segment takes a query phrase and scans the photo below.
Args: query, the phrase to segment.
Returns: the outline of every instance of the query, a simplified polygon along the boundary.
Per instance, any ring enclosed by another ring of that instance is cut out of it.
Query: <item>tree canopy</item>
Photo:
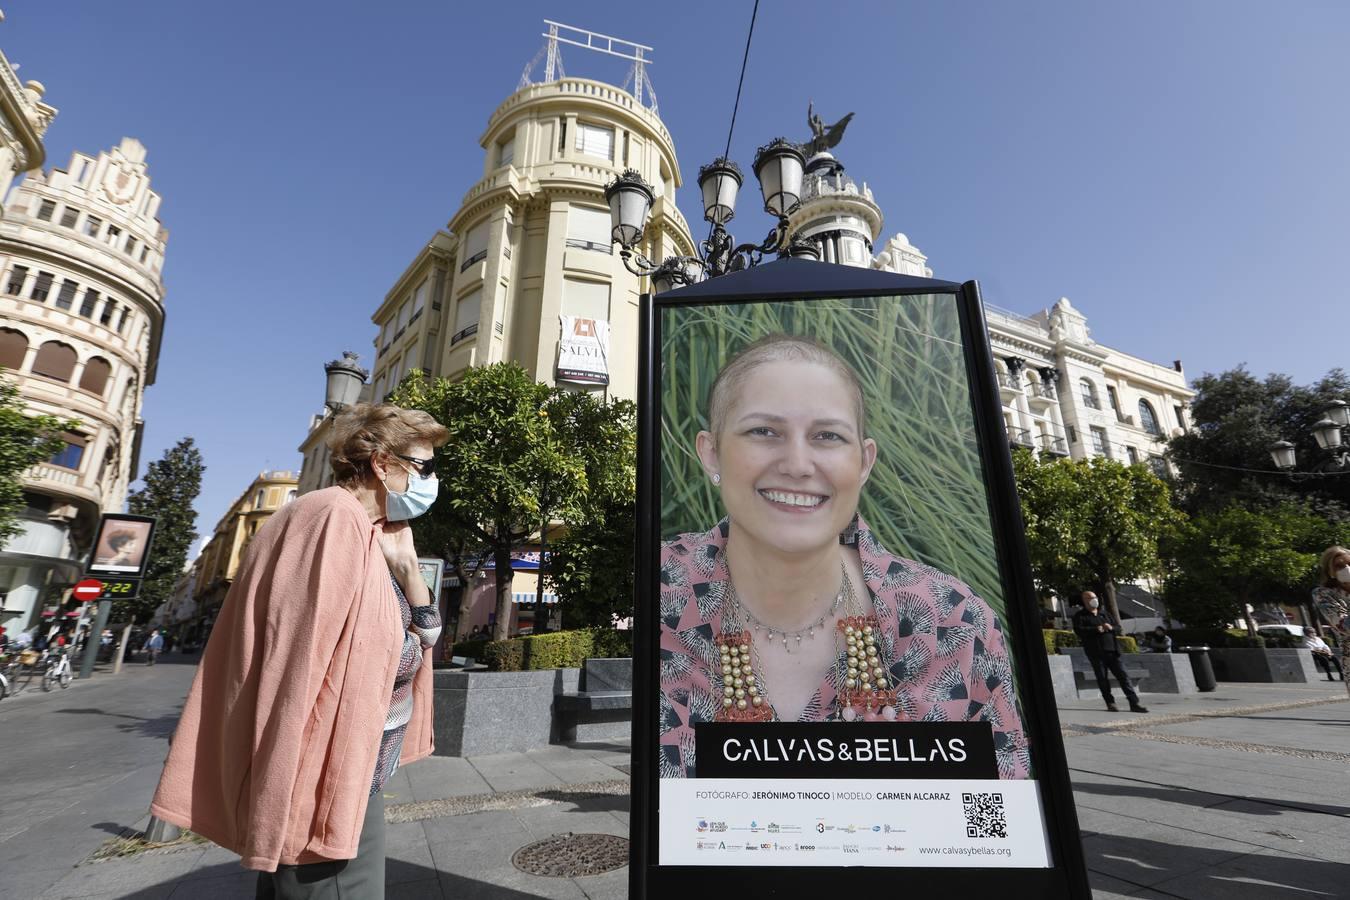
[[[25,409],[16,384],[0,377],[0,545],[16,534],[22,529],[18,516],[24,505],[22,483],[22,474],[35,464],[47,461],[64,446],[60,433],[79,427],[78,420],[62,420],[54,416],[32,415]]]
[[[451,439],[437,452],[441,494],[431,511],[413,522],[418,543],[446,555],[469,553],[493,560],[497,578],[495,639],[506,638],[510,626],[512,565],[511,553],[552,522],[578,523],[608,498],[621,496],[626,475],[613,463],[625,441],[622,420],[632,418],[631,405],[606,404],[591,395],[534,382],[519,364],[504,362],[470,369],[458,380],[429,380],[414,370],[393,393],[389,402],[426,411],[451,430]]]
[[[1266,603],[1305,604],[1314,585],[1318,556],[1324,547],[1343,538],[1346,531],[1310,510],[1305,504],[1287,501],[1263,507],[1249,506],[1234,500],[1220,509],[1203,511],[1175,531],[1167,542],[1168,572],[1165,594],[1170,614],[1190,626],[1216,626],[1246,618],[1250,631],[1256,628],[1245,606]]]
[[[195,532],[196,516],[193,505],[200,492],[205,465],[192,437],[185,437],[147,468],[142,487],[128,495],[128,511],[134,514],[154,517],[157,521],[145,575],[139,595],[136,599],[116,601],[112,613],[114,620],[142,623],[149,619],[157,608],[171,596],[176,582],[182,574],[190,547],[199,535]]]
[[[1119,619],[1115,596],[1115,584],[1160,572],[1159,542],[1184,520],[1170,502],[1168,486],[1144,466],[1123,464],[1106,458],[1042,461],[1026,450],[1014,451],[1014,465],[1032,569],[1040,588],[1074,599],[1081,590],[1092,589],[1101,594],[1112,615]]]
[[[1197,393],[1190,406],[1191,429],[1168,440],[1168,453],[1181,472],[1177,500],[1190,512],[1222,509],[1235,499],[1262,504],[1302,498],[1323,516],[1350,521],[1350,474],[1295,482],[1274,469],[1268,448],[1277,441],[1286,440],[1296,444],[1300,469],[1309,470],[1321,457],[1310,428],[1333,401],[1350,399],[1350,376],[1340,369],[1333,369],[1312,385],[1297,386],[1289,376],[1273,373],[1260,380],[1240,366],[1218,374],[1203,374],[1192,383]]]

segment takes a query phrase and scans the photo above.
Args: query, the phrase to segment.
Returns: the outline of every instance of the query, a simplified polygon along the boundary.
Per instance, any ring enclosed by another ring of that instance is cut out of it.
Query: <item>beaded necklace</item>
[[[795,638],[799,647],[803,633],[812,639],[826,619],[834,617],[843,604],[846,615],[836,620],[836,631],[841,648],[836,665],[837,703],[842,720],[891,721],[897,719],[896,692],[889,681],[883,646],[878,643],[879,624],[875,613],[864,615],[847,571],[841,563],[842,584],[828,612],[810,625],[795,632],[769,628],[745,609],[735,591],[734,583],[728,580],[727,626],[715,639],[722,703],[715,716],[716,721],[749,722],[773,721],[775,715],[762,680],[758,648],[754,645],[752,632],[745,627],[746,620],[773,641],[775,633],[782,637],[785,652],[792,653],[788,638]]]

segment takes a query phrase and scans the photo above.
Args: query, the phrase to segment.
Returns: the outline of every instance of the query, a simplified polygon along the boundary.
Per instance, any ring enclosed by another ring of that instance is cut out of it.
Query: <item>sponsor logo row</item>
[[[795,853],[828,852],[841,852],[847,854],[878,853],[904,853],[907,848],[903,846],[892,844],[869,846],[844,842],[836,845],[793,842],[762,841],[757,843],[752,841],[731,841],[711,839],[701,839],[696,841],[695,847],[698,851],[732,853],[791,852]]]

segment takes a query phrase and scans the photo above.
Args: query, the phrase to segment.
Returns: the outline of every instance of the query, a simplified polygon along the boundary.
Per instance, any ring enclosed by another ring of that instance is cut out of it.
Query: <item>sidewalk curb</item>
[[[1276,702],[1220,709],[1158,715],[1149,715],[1145,718],[1122,719],[1094,725],[1078,724],[1061,724],[1061,732],[1065,737],[1087,736],[1144,730],[1162,725],[1176,724],[1213,718],[1224,718],[1350,701],[1348,697],[1335,697]],[[1061,712],[1080,712],[1083,710],[1061,709]]]

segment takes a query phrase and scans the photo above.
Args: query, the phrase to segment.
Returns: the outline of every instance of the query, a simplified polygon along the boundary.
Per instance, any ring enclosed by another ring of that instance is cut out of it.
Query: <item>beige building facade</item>
[[[273,470],[260,472],[217,523],[212,534],[189,569],[176,584],[173,596],[158,616],[160,622],[175,631],[180,641],[205,640],[253,538],[265,522],[283,506],[295,499],[298,493],[299,474],[292,471]]]
[[[4,617],[20,626],[29,624],[43,603],[77,580],[101,513],[121,510],[137,469],[143,423],[141,413],[144,389],[154,383],[164,323],[162,268],[167,234],[158,217],[161,197],[151,189],[144,145],[126,137],[115,147],[96,154],[74,153],[66,167],[30,173],[5,201],[0,226],[0,366],[18,385],[24,403],[31,411],[79,420],[79,427],[63,435],[64,447],[47,462],[33,467],[25,477],[24,531],[0,551],[0,591],[5,591]]]
[[[597,390],[609,397],[632,399],[636,396],[638,301],[648,282],[626,270],[610,239],[610,216],[603,189],[625,169],[636,169],[657,191],[650,222],[639,250],[652,259],[692,254],[695,246],[687,223],[675,204],[675,190],[682,184],[672,136],[656,114],[627,92],[596,80],[566,78],[524,87],[507,98],[492,115],[478,141],[484,152],[483,176],[469,189],[449,222],[420,249],[371,316],[377,331],[368,399],[382,399],[415,367],[432,376],[456,377],[471,367],[509,360],[522,365],[537,381],[556,384],[564,317],[595,322],[610,336],[603,364],[608,384],[575,382],[577,389]],[[329,413],[314,416],[302,446],[301,494],[331,484],[326,443]]]

